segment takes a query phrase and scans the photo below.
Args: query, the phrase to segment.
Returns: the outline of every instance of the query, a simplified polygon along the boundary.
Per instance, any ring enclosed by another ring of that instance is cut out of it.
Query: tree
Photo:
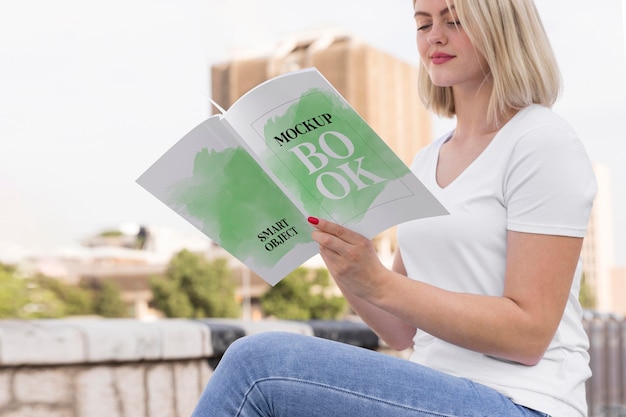
[[[26,277],[19,276],[13,267],[0,264],[0,318],[20,318],[24,319],[43,318],[57,318],[74,315],[83,315],[96,314],[106,317],[128,317],[128,310],[126,304],[122,301],[119,289],[110,281],[84,283],[80,286],[66,284],[59,280],[39,274],[34,276]]]
[[[13,268],[0,263],[0,318],[22,318],[24,315],[23,307],[27,305],[29,300],[28,295],[28,288],[26,280],[15,277]]]
[[[596,301],[594,292],[592,288],[587,281],[585,273],[583,275],[581,281],[579,295],[579,300],[581,305],[584,309],[593,310],[596,306]]]
[[[110,281],[103,280],[99,284],[97,289],[94,294],[93,307],[94,313],[107,318],[120,318],[129,317],[128,308],[121,298],[121,293],[117,285]]]
[[[14,267],[0,264],[0,317],[28,319],[35,318],[53,318],[62,317],[65,313],[65,309],[63,303],[56,297],[55,293],[51,291],[47,288],[41,287],[36,279],[18,276]]]
[[[226,260],[220,259],[209,261],[202,255],[183,250],[174,256],[168,266],[165,277],[155,277],[150,280],[150,284],[153,294],[153,304],[168,317],[184,317],[191,318],[214,317],[238,317],[240,313],[238,304],[235,298],[236,285],[232,277],[232,271],[228,268]]]
[[[329,320],[338,318],[346,312],[347,302],[343,297],[329,294],[330,286],[330,279],[328,271],[324,269],[318,269],[312,270],[304,268],[298,268],[263,295],[261,299],[261,305],[266,315],[282,319],[297,320],[322,319]]]
[[[193,307],[187,295],[178,288],[177,283],[170,279],[158,278],[151,278],[150,285],[153,296],[153,303],[156,308],[163,312],[166,317],[193,317],[194,313]]]
[[[64,303],[58,298],[56,294],[47,287],[40,285],[40,280],[44,278],[39,276],[33,277],[22,277],[17,274],[15,268],[0,264],[0,317],[28,319],[37,318],[57,318],[66,315],[66,309]]]
[[[60,280],[41,275],[35,278],[35,282],[39,287],[44,288],[54,293],[56,297],[64,304],[64,311],[63,315],[86,315],[93,314],[93,300],[94,296],[89,289],[79,286],[65,284]]]
[[[56,295],[53,291],[42,287],[36,284],[35,280],[30,279],[28,293],[29,302],[22,308],[22,317],[30,319],[47,318],[58,318],[66,316],[65,305]]]

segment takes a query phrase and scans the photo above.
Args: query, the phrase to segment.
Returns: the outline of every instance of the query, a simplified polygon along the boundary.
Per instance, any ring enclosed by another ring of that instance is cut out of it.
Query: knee
[[[292,338],[293,334],[284,332],[265,332],[263,333],[255,334],[242,337],[233,342],[227,351],[237,351],[244,350],[248,353],[251,351],[256,351],[263,348],[280,346],[290,342],[287,341]]]
[[[227,361],[234,360],[238,363],[247,362],[257,363],[261,360],[265,360],[274,356],[284,357],[284,352],[290,350],[303,341],[312,337],[297,334],[282,332],[267,332],[243,337],[238,339],[229,346],[224,355],[222,361]]]

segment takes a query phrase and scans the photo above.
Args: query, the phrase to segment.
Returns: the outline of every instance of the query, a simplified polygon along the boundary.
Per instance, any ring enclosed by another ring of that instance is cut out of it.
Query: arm
[[[503,296],[496,297],[450,292],[421,282],[408,279],[396,271],[388,271],[377,259],[372,259],[370,242],[364,237],[338,225],[321,220],[313,234],[321,249],[321,253],[332,275],[344,292],[371,304],[415,328],[419,328],[441,339],[465,348],[528,365],[536,364],[542,357],[554,335],[564,311],[582,244],[582,239],[548,235],[508,232],[507,268]]]
[[[354,311],[365,321],[372,330],[392,348],[400,351],[408,348],[412,346],[412,342],[416,332],[416,327],[401,320],[396,316],[378,307],[350,292],[348,288],[342,286],[339,280],[337,284]],[[406,276],[406,272],[399,251],[394,258],[392,270],[402,275]]]

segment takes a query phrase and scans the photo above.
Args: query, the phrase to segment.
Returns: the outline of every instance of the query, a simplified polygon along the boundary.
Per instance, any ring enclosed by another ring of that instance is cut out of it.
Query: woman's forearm
[[[399,351],[404,350],[412,346],[414,336],[416,332],[416,328],[410,325],[391,314],[347,291],[339,286],[346,299],[354,311],[372,330],[392,348]]]

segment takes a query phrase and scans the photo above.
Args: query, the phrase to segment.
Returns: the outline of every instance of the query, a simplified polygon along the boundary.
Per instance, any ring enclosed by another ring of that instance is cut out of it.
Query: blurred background
[[[69,279],[99,275],[91,269],[94,262],[153,265],[147,275],[161,271],[174,254],[184,248],[198,252],[213,250],[208,239],[136,184],[135,179],[177,140],[212,113],[209,98],[215,94],[215,68],[237,62],[275,55],[287,44],[324,34],[349,38],[412,68],[418,65],[411,0],[382,2],[371,0],[325,0],[304,4],[286,0],[255,1],[251,0],[142,0],[101,2],[78,0],[0,0],[0,262],[28,271]],[[566,88],[555,109],[574,125],[595,164],[601,185],[594,229],[593,277],[589,278],[603,309],[614,311],[617,307],[610,294],[626,282],[626,192],[625,135],[623,125],[626,115],[626,69],[623,1],[617,0],[536,0],[561,65]],[[453,121],[430,118],[416,143],[425,144],[451,128]],[[152,246],[137,245],[136,237],[149,230]]]
[[[267,78],[303,66],[316,65],[407,164],[417,150],[450,129],[454,122],[429,116],[417,101],[415,82],[418,63],[411,0],[319,0],[311,3],[285,0],[0,0],[0,319],[64,318],[60,320],[0,320],[0,416],[99,415],[188,416],[224,347],[243,334],[278,329],[336,337],[347,332],[351,339],[375,339],[361,346],[388,350],[356,322],[317,256],[272,288],[134,182],[136,178],[187,132],[212,114],[210,96],[225,108],[248,89]],[[599,188],[583,249],[584,276],[580,297],[585,310],[584,324],[591,341],[590,352],[594,377],[587,382],[591,416],[626,416],[626,173],[626,44],[624,0],[535,0],[561,66],[565,89],[555,109],[574,126],[593,161]],[[389,263],[396,245],[392,229],[374,238],[381,260]],[[224,318],[242,319],[231,329]],[[164,317],[194,320],[156,320]]]

